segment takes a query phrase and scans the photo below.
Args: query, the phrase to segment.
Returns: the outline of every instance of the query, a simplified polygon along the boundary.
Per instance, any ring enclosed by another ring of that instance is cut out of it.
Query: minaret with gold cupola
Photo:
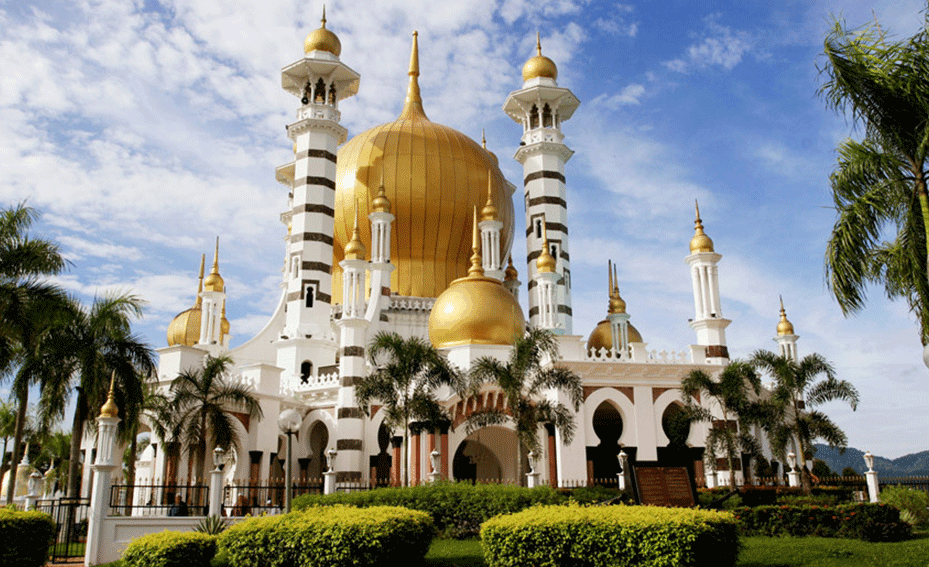
[[[332,297],[333,225],[335,203],[337,147],[346,140],[347,131],[340,123],[339,101],[358,93],[359,75],[340,60],[341,44],[337,36],[326,27],[325,10],[320,28],[307,35],[304,44],[304,57],[282,69],[282,88],[297,97],[296,121],[287,126],[287,132],[295,146],[292,168],[292,196],[289,214],[290,228],[284,284],[286,291],[286,318],[281,339],[302,339],[319,338],[329,333]],[[293,361],[284,361],[285,367],[289,369]]]
[[[529,282],[530,322],[538,327],[541,319],[537,293],[532,293],[537,281],[544,228],[548,233],[548,245],[546,251],[556,262],[552,273],[558,273],[553,332],[567,334],[572,334],[571,281],[565,177],[565,164],[574,153],[564,144],[561,124],[572,117],[580,102],[571,91],[557,85],[557,67],[551,59],[542,55],[540,40],[537,35],[536,55],[527,61],[522,69],[523,85],[521,89],[510,93],[504,105],[504,112],[523,127],[520,146],[514,157],[522,164],[527,233],[527,266]]]
[[[782,298],[780,298],[780,319],[777,326],[777,336],[773,339],[779,345],[779,354],[796,362],[798,361],[797,348],[797,340],[799,336],[795,334],[793,325],[787,318]]]
[[[559,276],[556,270],[556,262],[554,256],[549,253],[549,242],[547,236],[547,224],[543,215],[541,222],[542,237],[536,262],[536,272],[532,275],[535,289],[530,291],[530,298],[535,297],[535,320],[530,315],[530,320],[534,326],[555,332],[559,331],[564,332],[561,322],[558,309],[559,305],[557,291]]]
[[[487,172],[487,202],[481,211],[479,225],[482,248],[482,265],[485,276],[502,281],[504,277],[504,272],[501,255],[501,231],[503,224],[498,218],[498,210],[493,201],[493,189],[491,171]]]
[[[219,250],[219,238],[217,236],[212,267],[210,272],[203,281],[203,288],[200,294],[201,300],[201,307],[200,336],[196,346],[205,347],[212,355],[226,347],[223,342],[223,315],[226,297],[224,280],[219,272],[218,256]]]
[[[717,262],[723,257],[715,252],[713,242],[705,233],[698,205],[695,200],[695,233],[690,243],[690,253],[684,261],[690,266],[695,306],[695,316],[690,322],[690,326],[696,332],[697,345],[705,347],[706,362],[725,364],[729,358],[725,335],[725,330],[731,321],[723,318],[720,299]]]

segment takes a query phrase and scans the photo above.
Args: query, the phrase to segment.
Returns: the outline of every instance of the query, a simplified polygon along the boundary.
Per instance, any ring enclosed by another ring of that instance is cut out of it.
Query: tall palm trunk
[[[131,506],[133,502],[133,496],[136,472],[136,462],[138,447],[137,439],[138,431],[138,419],[132,426],[130,443],[128,451],[126,478],[126,482],[127,488],[124,494],[124,512],[127,516],[131,514]]]
[[[70,456],[68,472],[68,484],[67,495],[71,498],[75,498],[79,497],[82,474],[80,458],[80,449],[84,431],[84,425],[87,415],[87,401],[83,389],[79,387],[77,389],[78,395],[72,425],[72,431],[70,447]],[[91,453],[87,453],[86,458],[91,460]]]
[[[926,180],[922,172],[922,164],[917,164],[913,166],[916,179],[916,191],[920,204],[926,242],[926,275],[928,281],[929,279],[929,194],[927,194]],[[924,342],[927,340],[927,337],[922,337]]]
[[[9,473],[9,482],[6,497],[6,504],[8,505],[13,503],[15,492],[16,477],[18,470],[18,464],[21,457],[21,448],[24,431],[28,401],[28,388],[24,388],[19,394],[19,404],[14,434],[14,443],[12,451]]]

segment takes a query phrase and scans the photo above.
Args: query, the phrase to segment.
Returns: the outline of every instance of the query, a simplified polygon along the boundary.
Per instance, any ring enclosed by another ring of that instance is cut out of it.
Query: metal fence
[[[175,515],[198,516],[206,515],[208,510],[209,490],[205,484],[176,482],[169,484],[158,484],[150,483],[130,485],[126,484],[115,484],[110,487],[109,515],[136,516],[162,516]]]
[[[883,478],[879,476],[878,479],[880,488],[882,491],[885,487],[892,486],[904,486],[923,491],[929,492],[929,477],[925,476],[901,477],[893,477]]]
[[[80,498],[64,498],[49,500],[37,500],[36,509],[51,516],[56,526],[54,541],[50,549],[51,561],[55,563],[70,562],[83,562],[86,540],[90,499]]]

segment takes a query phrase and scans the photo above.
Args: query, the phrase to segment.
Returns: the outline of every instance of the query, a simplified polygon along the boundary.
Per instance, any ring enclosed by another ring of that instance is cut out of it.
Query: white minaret
[[[690,323],[691,328],[696,332],[697,345],[705,347],[707,362],[724,364],[729,358],[724,331],[731,321],[723,318],[719,291],[717,262],[723,257],[715,252],[712,241],[705,233],[699,213],[699,208],[696,204],[695,234],[690,243],[691,254],[685,259],[691,270],[695,307],[695,316]]]
[[[365,316],[365,276],[368,263],[366,259],[367,252],[359,236],[357,209],[356,205],[353,235],[344,250],[344,259],[340,264],[343,270],[342,290],[343,294],[342,314],[336,323],[340,331],[340,352],[339,369],[341,381],[336,406],[338,425],[336,435],[337,462],[335,468],[337,482],[361,482],[363,473],[363,455],[362,450],[364,427],[364,415],[357,402],[355,395],[355,385],[367,375],[365,348],[369,323]]]
[[[202,299],[201,326],[198,345],[206,348],[212,355],[223,348],[223,334],[222,323],[226,297],[224,281],[219,273],[218,260],[219,239],[217,236],[212,267],[209,274],[203,281],[203,287],[200,295]]]
[[[498,210],[493,202],[492,189],[492,179],[490,170],[488,170],[488,196],[487,201],[481,212],[479,227],[483,254],[482,261],[485,276],[501,281],[505,278],[502,260],[500,236],[503,223],[498,220]]]
[[[524,128],[520,146],[514,157],[523,165],[527,237],[527,270],[529,281],[530,323],[538,327],[540,320],[537,299],[540,295],[532,291],[537,283],[537,260],[540,254],[544,227],[549,233],[548,253],[557,260],[556,326],[553,330],[558,333],[572,334],[571,284],[567,210],[564,165],[574,153],[563,142],[561,123],[569,119],[580,104],[572,91],[557,86],[557,68],[551,60],[541,54],[540,42],[537,37],[537,54],[525,63],[522,72],[524,82],[522,89],[510,93],[504,105],[504,112]]]
[[[629,346],[630,342],[629,331],[629,322],[630,316],[626,311],[626,304],[619,294],[617,279],[614,272],[615,267],[608,260],[609,298],[609,308],[607,318],[610,324],[613,351],[620,357],[627,357],[630,355]]]
[[[777,336],[773,339],[779,345],[779,354],[796,362],[798,362],[797,348],[796,348],[798,336],[794,334],[794,328],[791,322],[787,319],[782,297],[780,300],[780,319],[777,328]]]
[[[340,61],[341,45],[335,34],[326,28],[325,12],[323,12],[322,26],[308,35],[304,43],[305,57],[282,69],[282,88],[300,99],[296,121],[287,127],[288,135],[295,143],[295,158],[293,166],[292,208],[290,212],[291,232],[289,239],[285,281],[286,293],[286,321],[283,335],[289,338],[309,338],[327,334],[330,328],[331,302],[331,271],[333,255],[334,209],[336,182],[336,155],[338,145],[346,140],[347,131],[340,123],[339,101],[357,93],[360,75]]]
[[[390,276],[395,267],[391,262],[391,227],[395,217],[391,212],[391,201],[387,198],[382,179],[379,188],[379,192],[371,204],[372,212],[368,215],[371,231],[371,260],[369,268],[371,274],[370,287],[371,292],[370,299],[365,316],[373,326],[370,333],[376,333],[382,322],[382,318],[386,320],[384,313],[389,306],[390,286]]]
[[[508,265],[505,271],[504,282],[504,286],[514,297],[518,302],[519,296],[519,287],[521,283],[518,278],[518,272],[513,263],[511,254],[508,258]]]
[[[542,239],[536,263],[537,268],[532,281],[536,283],[534,293],[530,292],[530,298],[535,298],[536,316],[533,324],[538,327],[556,332],[563,331],[559,326],[557,289],[559,276],[556,270],[556,262],[554,257],[550,254],[544,219],[543,216],[542,233]]]

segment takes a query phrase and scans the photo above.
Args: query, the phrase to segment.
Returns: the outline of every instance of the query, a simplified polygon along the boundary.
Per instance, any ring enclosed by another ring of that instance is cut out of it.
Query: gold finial
[[[497,219],[498,210],[495,206],[493,200],[493,193],[492,174],[490,168],[487,171],[487,201],[481,212],[481,221],[492,221]]]
[[[331,31],[326,28],[327,21],[326,17],[325,4],[323,8],[321,23],[321,27],[309,33],[306,38],[304,44],[304,50],[307,55],[316,50],[328,52],[338,57],[341,52],[341,43],[337,36]]]
[[[351,240],[345,247],[344,252],[344,256],[346,260],[363,260],[366,258],[367,252],[365,247],[361,241],[359,232],[358,213],[358,202],[356,201],[355,205],[353,234]]]
[[[408,75],[409,79],[408,91],[403,111],[400,116],[400,120],[420,118],[428,119],[424,113],[418,80],[420,74],[419,67],[418,44],[418,32],[414,30]]]
[[[472,244],[472,255],[470,259],[471,265],[468,271],[468,277],[484,277],[484,271],[482,265],[482,259],[478,229],[478,222],[477,209],[475,205],[473,209]]]
[[[541,48],[540,37],[540,33],[537,29],[537,46],[536,44],[537,52],[537,56],[541,56],[542,55]]]
[[[545,218],[543,214],[542,221],[542,244],[540,256],[538,258],[536,264],[538,272],[550,273],[555,271],[556,261],[554,257],[549,252],[548,248],[547,229]]]
[[[323,4],[322,9],[321,28],[324,29],[326,28],[326,21],[327,23],[326,16],[326,8],[325,4]]]
[[[505,281],[516,281],[518,278],[518,272],[513,264],[512,255],[508,255],[508,265],[505,271]]]
[[[114,390],[115,382],[115,371],[112,371],[111,378],[107,399],[105,403],[101,408],[100,417],[111,418],[118,417],[118,408],[115,402],[115,394]]]
[[[779,296],[780,300],[780,320],[777,326],[777,333],[779,336],[790,335],[794,335],[794,328],[791,322],[787,319],[782,297]]]
[[[482,128],[482,145],[483,149],[487,150],[485,131],[486,130]]]
[[[695,234],[690,243],[690,247],[691,253],[704,252],[714,252],[713,243],[711,239],[705,234],[704,229],[700,216],[698,203],[695,199],[695,210],[696,214],[695,221]]]
[[[545,77],[553,80],[557,80],[557,67],[552,60],[547,57],[543,56],[541,50],[540,34],[537,30],[536,54],[527,60],[522,70],[523,81],[527,81],[539,77]]]
[[[195,304],[195,307],[200,307],[202,304],[202,298],[201,294],[203,290],[203,286],[205,269],[205,254],[202,254],[201,258],[201,262],[199,270],[198,287],[197,296]]]
[[[391,213],[391,203],[386,195],[383,178],[383,170],[381,173],[381,179],[377,196],[375,198],[372,202],[372,208],[374,212],[382,212]]]
[[[224,292],[224,281],[219,272],[218,263],[219,237],[217,237],[215,247],[213,264],[210,273],[204,280],[204,291],[211,291]]]
[[[618,285],[618,278],[616,274],[616,265],[608,261],[609,281],[610,290],[609,297],[608,314],[619,314],[626,313],[626,303],[620,296]]]

